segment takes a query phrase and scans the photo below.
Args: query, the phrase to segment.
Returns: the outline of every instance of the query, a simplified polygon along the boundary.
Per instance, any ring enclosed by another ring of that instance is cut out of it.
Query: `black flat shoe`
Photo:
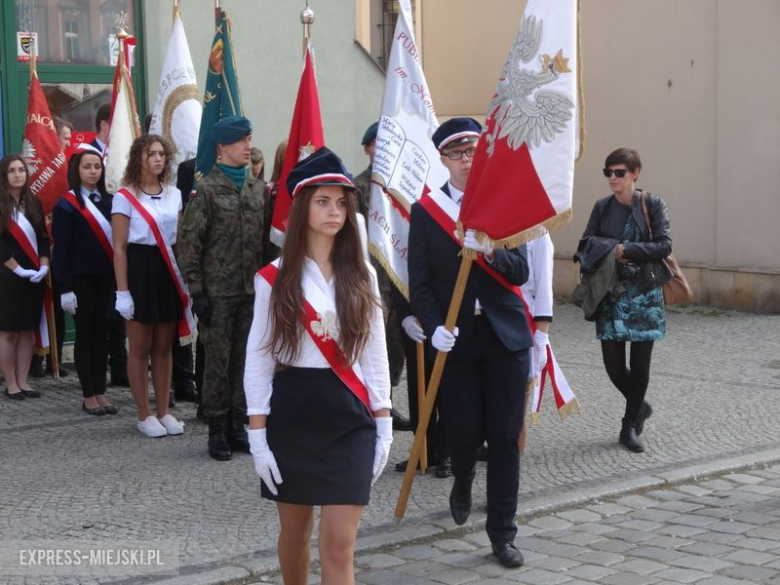
[[[522,566],[524,563],[524,559],[522,553],[510,542],[492,542],[492,550],[501,565],[506,567],[513,568]]]
[[[111,415],[115,415],[119,413],[119,408],[115,405],[109,405],[101,407],[105,410],[105,414]]]
[[[90,408],[86,407],[85,401],[82,404],[82,409],[87,413],[91,415],[100,416],[105,415],[106,411],[104,407],[100,407]]]
[[[10,393],[7,387],[6,387],[4,391],[5,394],[9,399],[14,400],[20,401],[21,400],[25,400],[25,395],[21,390],[18,392],[14,393]]]
[[[28,390],[22,389],[21,391],[27,399],[28,398],[39,398],[42,396],[40,392],[35,390]]]

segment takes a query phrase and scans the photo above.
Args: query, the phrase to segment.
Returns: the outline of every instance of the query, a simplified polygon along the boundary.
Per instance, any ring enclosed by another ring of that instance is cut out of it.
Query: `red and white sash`
[[[37,271],[41,267],[35,230],[23,213],[15,212],[12,218],[8,219],[8,231],[20,246]],[[53,319],[52,291],[44,280],[44,298],[38,330],[34,331],[36,353],[43,355],[47,353],[50,345],[47,317]]]
[[[308,286],[303,288],[307,296],[304,300],[304,311],[301,321],[304,327],[330,366],[342,381],[366,407],[371,414],[368,390],[358,374],[347,362],[346,358],[335,339],[329,334],[329,330],[325,325],[323,316],[329,312],[334,313],[335,309],[324,295],[317,295],[317,286]],[[273,287],[279,270],[275,263],[271,263],[257,272]]]
[[[532,371],[527,388],[533,390],[531,423],[537,422],[545,381],[548,375],[552,384],[556,403],[560,414],[563,418],[581,409],[578,401],[560,368],[548,343],[548,360],[544,370],[537,374],[539,360],[534,347],[532,351]],[[425,193],[419,202],[433,220],[460,246],[463,246],[456,234],[456,224],[459,213],[459,206],[439,188]],[[483,255],[478,255],[476,262],[480,267],[500,284],[518,296],[523,303],[526,318],[532,333],[537,329],[520,287],[509,283],[485,261]]]
[[[86,221],[106,255],[110,263],[113,265],[113,258],[114,254],[112,236],[112,228],[108,221],[88,197],[83,197],[84,207],[79,206],[77,199],[72,189],[61,198],[72,206],[74,210],[81,214]]]
[[[116,195],[124,196],[147,223],[153,235],[175,285],[182,307],[182,317],[178,324],[178,334],[181,345],[189,344],[193,339],[193,334],[195,327],[191,309],[192,301],[185,283],[181,274],[171,247],[162,234],[158,221],[155,217],[157,211],[147,207],[125,187],[117,191]]]

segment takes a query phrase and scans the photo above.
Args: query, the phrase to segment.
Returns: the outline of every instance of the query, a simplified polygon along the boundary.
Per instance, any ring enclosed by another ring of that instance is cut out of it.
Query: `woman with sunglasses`
[[[656,195],[636,189],[635,184],[642,168],[638,151],[620,147],[607,156],[603,171],[612,194],[596,202],[583,236],[612,239],[616,242],[614,252],[618,278],[626,290],[617,298],[605,297],[600,304],[596,316],[597,337],[601,342],[604,365],[610,380],[627,400],[618,442],[632,452],[644,452],[644,447],[637,437],[643,433],[645,422],[653,412],[649,403],[644,400],[648,385],[653,342],[663,338],[665,333],[665,315],[662,285],[671,278],[671,273],[663,261],[672,251],[669,216],[665,202]],[[651,225],[646,226],[642,206],[642,197],[646,205]],[[631,343],[629,365],[626,366],[626,342]]]

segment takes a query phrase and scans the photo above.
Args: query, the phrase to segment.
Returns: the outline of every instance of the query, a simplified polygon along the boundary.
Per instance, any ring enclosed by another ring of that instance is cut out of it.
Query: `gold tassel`
[[[581,406],[578,399],[575,396],[574,398],[562,406],[559,410],[559,414],[562,420],[564,420],[573,414],[579,413],[581,410]]]

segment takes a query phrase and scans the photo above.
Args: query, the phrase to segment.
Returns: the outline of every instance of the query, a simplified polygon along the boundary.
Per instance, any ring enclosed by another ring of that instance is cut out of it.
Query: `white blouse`
[[[267,346],[271,336],[270,317],[270,306],[271,286],[263,276],[256,275],[254,280],[255,290],[254,315],[248,339],[244,379],[248,415],[269,415],[274,374],[277,364]],[[381,304],[375,270],[369,266],[377,304],[370,321],[370,333],[368,341],[356,363],[352,364],[352,368],[367,388],[371,410],[375,411],[384,408],[391,408],[389,369]],[[307,296],[307,287],[316,286],[320,295],[327,295],[334,307],[336,303],[335,277],[327,283],[315,261],[306,257],[303,267],[305,277],[303,294]],[[330,368],[329,364],[308,333],[304,331],[298,356],[289,366],[312,368]],[[278,267],[279,259],[274,262]]]
[[[151,195],[132,187],[124,187],[129,191],[137,195],[140,202],[157,221],[163,236],[170,245],[175,245],[177,238],[177,230],[179,214],[182,209],[182,199],[179,189],[171,185],[164,185],[162,192],[158,195]],[[147,222],[135,209],[124,195],[118,193],[113,196],[112,215],[121,214],[130,218],[128,243],[150,245],[156,245],[156,240]]]
[[[553,275],[554,247],[549,232],[542,236],[527,243],[527,258],[529,269],[529,276],[527,282],[520,287],[527,303],[532,316],[538,316],[553,317],[553,293],[552,289]]]

